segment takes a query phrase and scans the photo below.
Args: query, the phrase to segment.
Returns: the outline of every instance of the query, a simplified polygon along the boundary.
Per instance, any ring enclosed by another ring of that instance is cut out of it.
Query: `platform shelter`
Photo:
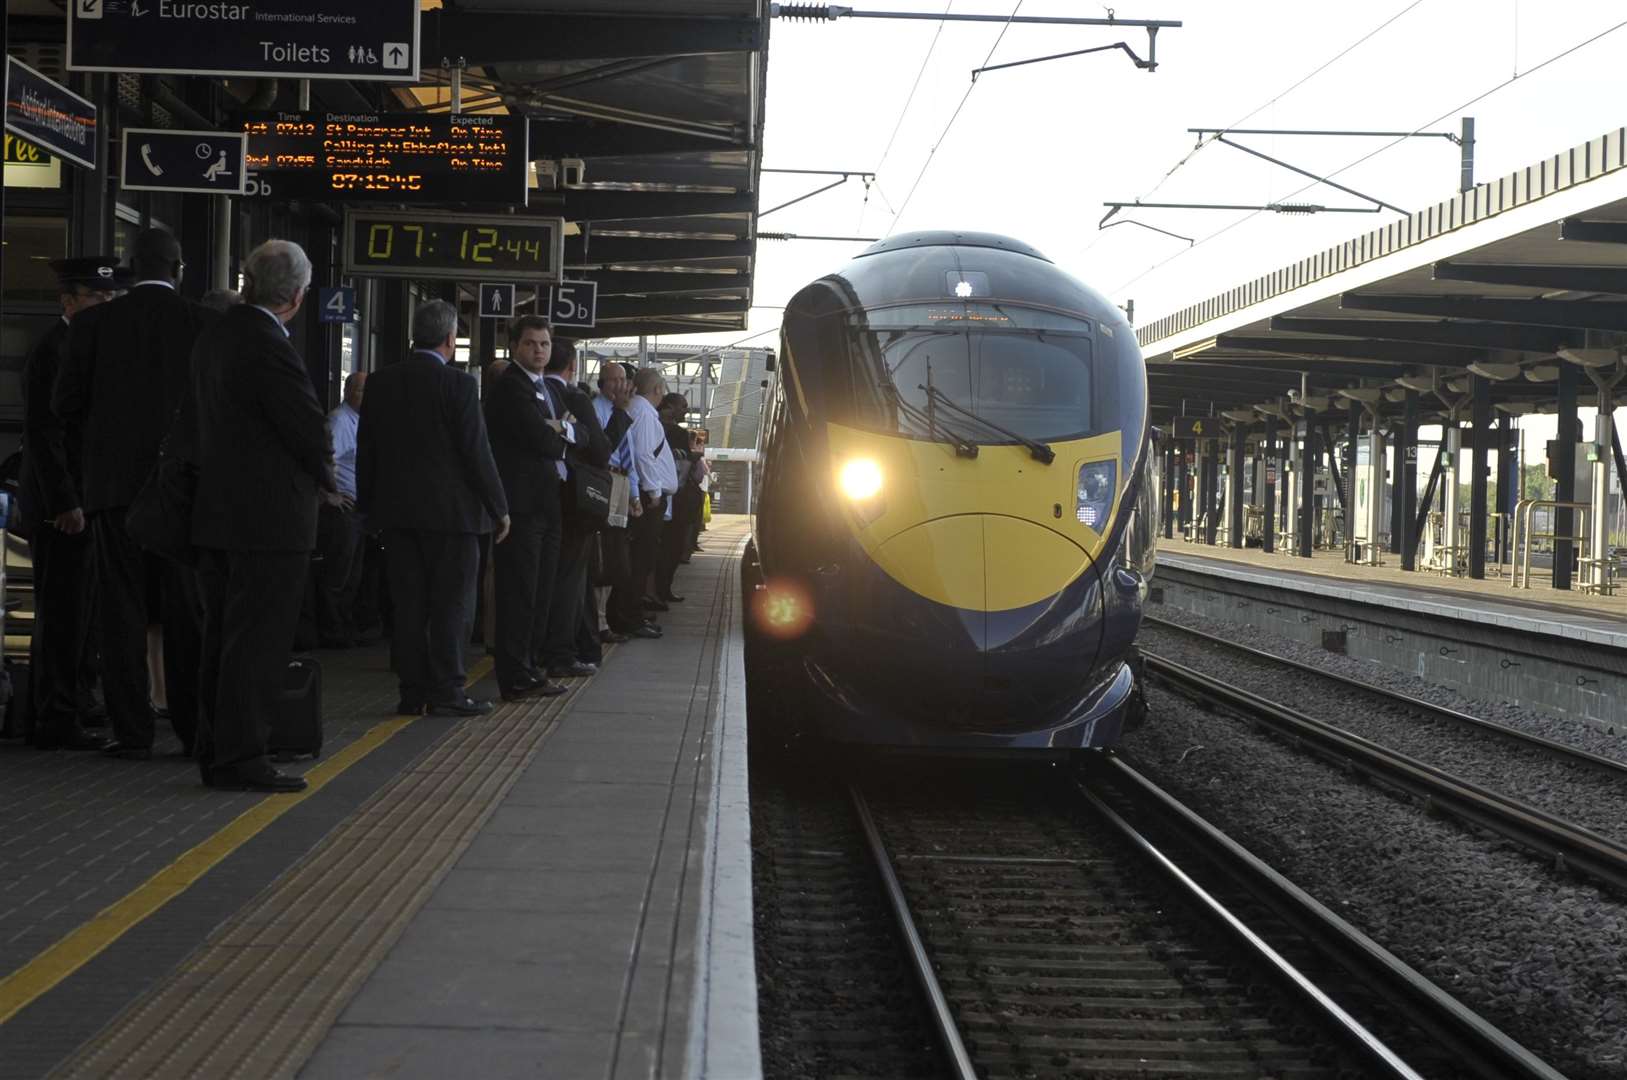
[[[1627,129],[1619,129],[1473,188],[1138,328],[1148,365],[1153,421],[1159,430],[1166,536],[1308,558],[1319,547],[1342,550],[1347,560],[1478,579],[1504,572],[1558,588],[1610,594],[1619,587],[1626,553],[1612,530],[1626,465],[1612,417],[1627,364]],[[1557,414],[1558,437],[1550,442],[1545,465],[1554,491],[1527,499],[1514,420],[1535,413]],[[1442,432],[1433,454],[1419,458],[1419,431],[1429,426]],[[1596,407],[1596,422],[1584,432],[1577,410]],[[1459,476],[1465,450],[1469,476]]]

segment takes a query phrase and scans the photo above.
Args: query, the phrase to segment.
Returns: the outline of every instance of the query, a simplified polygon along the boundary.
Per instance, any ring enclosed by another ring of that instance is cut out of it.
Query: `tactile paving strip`
[[[468,721],[369,800],[286,875],[220,929],[188,961],[53,1075],[67,1077],[288,1076],[295,1072],[377,964],[555,727],[574,693],[550,700],[499,707],[488,719]]]

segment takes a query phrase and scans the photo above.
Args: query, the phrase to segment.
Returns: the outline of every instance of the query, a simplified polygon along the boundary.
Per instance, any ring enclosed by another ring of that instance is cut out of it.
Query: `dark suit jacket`
[[[540,514],[557,518],[561,513],[561,482],[555,464],[565,458],[566,444],[563,436],[547,425],[548,415],[537,398],[535,385],[528,373],[517,363],[513,363],[490,385],[484,406],[493,452],[513,514]]]
[[[160,285],[141,285],[121,297],[80,312],[71,322],[66,356],[51,398],[54,410],[65,422],[82,424],[84,443],[82,503],[87,512],[129,506],[156,462],[158,448],[191,384],[190,357],[199,334],[219,318],[214,312]]]
[[[586,465],[607,469],[612,448],[608,438],[599,422],[590,396],[576,386],[550,380],[550,385],[563,399],[563,404],[574,420],[575,442],[568,446],[566,455],[567,465],[573,472],[578,466]],[[568,523],[575,515],[574,487],[567,486],[563,503],[564,518]]]
[[[51,394],[67,348],[68,324],[59,319],[36,342],[25,360],[23,375],[23,455],[19,478],[19,506],[24,534],[31,537],[43,522],[81,505],[83,437],[77,424],[61,421],[51,407]]]
[[[443,363],[438,355],[417,350],[407,358],[369,374],[358,431],[357,466],[358,504],[370,528],[477,534],[491,532],[509,508],[487,438],[475,378]]]
[[[246,304],[236,306],[199,337],[192,356],[195,407],[189,405],[183,417],[196,417],[189,441],[199,472],[192,527],[192,541],[201,547],[239,551],[308,551],[315,546],[319,489],[333,490],[331,453],[324,414],[300,356],[271,316]]]

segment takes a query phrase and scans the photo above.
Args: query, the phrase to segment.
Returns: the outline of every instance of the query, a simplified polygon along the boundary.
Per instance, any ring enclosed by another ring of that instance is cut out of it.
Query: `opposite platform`
[[[429,733],[361,798],[331,809],[314,835],[282,838],[282,866],[221,915],[193,912],[191,949],[153,972],[113,1021],[58,1065],[56,1075],[624,1077],[757,1075],[756,997],[750,940],[749,841],[744,813],[744,726],[737,560],[744,522],[722,519],[678,581],[688,600],[664,617],[665,639],[616,647],[601,672],[559,700],[503,706],[486,718],[456,722],[402,721],[402,734]],[[204,875],[169,907],[228,884],[229,873],[276,860],[252,843]],[[18,1015],[64,1015],[78,1006],[66,982]],[[373,673],[386,698],[394,683]],[[11,1033],[0,1027],[0,1059]]]

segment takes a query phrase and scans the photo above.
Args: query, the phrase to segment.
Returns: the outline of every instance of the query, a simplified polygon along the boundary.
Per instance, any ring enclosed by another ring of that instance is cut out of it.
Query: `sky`
[[[994,231],[1026,241],[1121,305],[1133,298],[1139,325],[1394,219],[1394,214],[1251,215],[1234,211],[1142,210],[1120,214],[1200,241],[1195,246],[1133,225],[1097,231],[1105,200],[1242,203],[1288,201],[1353,206],[1362,201],[1291,173],[1221,144],[1197,151],[1188,127],[1230,127],[1457,131],[1460,114],[1476,118],[1476,177],[1485,181],[1626,124],[1627,4],[1619,0],[1146,0],[1116,7],[1120,18],[1180,20],[1184,25],[1159,32],[1157,72],[1141,71],[1117,50],[986,73],[973,86],[969,73],[991,57],[995,64],[1122,41],[1145,57],[1146,32],[1135,28],[1013,26],[905,21],[774,22],[770,30],[764,167],[867,170],[878,174],[868,189],[857,181],[762,218],[763,231],[866,236],[933,228]],[[1238,141],[1409,211],[1442,200],[1458,190],[1459,149],[1444,138],[1389,139],[1238,136]],[[689,336],[686,342],[771,344],[786,299],[864,249],[861,243],[759,241],[753,312],[745,333]],[[1108,9],[1082,0],[1023,0],[1017,14],[1099,17]],[[820,185],[817,177],[765,175],[760,204],[768,208]],[[852,0],[854,9],[943,12],[945,0]],[[1010,15],[1014,0],[952,0],[952,12]]]

